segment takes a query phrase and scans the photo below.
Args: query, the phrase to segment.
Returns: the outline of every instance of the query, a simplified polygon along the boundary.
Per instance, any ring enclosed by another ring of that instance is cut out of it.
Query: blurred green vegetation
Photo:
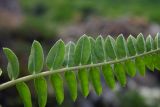
[[[85,19],[89,16],[94,15],[96,16],[100,16],[110,18],[117,18],[123,16],[139,16],[154,22],[160,23],[160,11],[159,13],[160,5],[160,0],[88,0],[90,1],[82,0],[20,0],[21,4],[21,6],[26,17],[25,28],[32,28],[37,29],[41,33],[49,36],[55,34],[58,27],[67,23]]]
[[[125,93],[122,94],[124,95],[120,94],[119,96],[120,102],[119,100],[120,104],[120,107],[151,107],[149,106],[145,103],[145,99],[141,96],[140,96],[138,92],[134,91],[129,91]]]

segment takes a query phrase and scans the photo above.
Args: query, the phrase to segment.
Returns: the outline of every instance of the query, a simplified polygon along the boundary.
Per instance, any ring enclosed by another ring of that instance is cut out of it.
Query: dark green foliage
[[[102,91],[100,71],[101,70],[107,85],[110,89],[114,89],[116,84],[116,80],[118,80],[121,86],[125,86],[127,82],[126,74],[133,78],[136,74],[136,71],[138,71],[140,75],[145,76],[146,67],[153,71],[156,69],[160,70],[160,34],[158,33],[154,40],[150,35],[145,39],[143,35],[139,34],[136,39],[130,35],[126,40],[121,33],[117,38],[118,39],[114,39],[110,36],[107,36],[105,40],[102,36],[97,36],[96,40],[91,37],[84,35],[79,39],[77,43],[69,42],[66,46],[62,40],[57,41],[50,50],[47,56],[46,60],[46,64],[50,71],[42,72],[43,66],[43,62],[44,58],[43,53],[43,49],[38,41],[33,42],[29,59],[28,68],[34,80],[35,90],[38,98],[38,102],[40,107],[45,107],[47,100],[47,83],[44,77],[50,74],[50,80],[52,84],[57,101],[60,105],[64,99],[64,84],[62,76],[59,72],[65,72],[64,76],[72,99],[74,102],[77,98],[77,80],[75,72],[76,70],[78,73],[78,77],[80,84],[82,93],[86,98],[88,95],[90,90],[89,87],[89,80],[91,80],[92,84],[97,95],[101,95]],[[7,71],[8,69],[8,74],[12,82],[17,80],[19,72],[19,64],[18,59],[14,53],[8,48],[3,48],[4,52],[8,60],[8,64]],[[32,107],[31,101],[31,97],[29,89],[27,85],[23,81],[19,82],[21,83],[15,84],[17,88],[21,98],[23,102],[26,107]],[[4,86],[0,85],[0,89]],[[25,78],[31,78],[29,76]]]

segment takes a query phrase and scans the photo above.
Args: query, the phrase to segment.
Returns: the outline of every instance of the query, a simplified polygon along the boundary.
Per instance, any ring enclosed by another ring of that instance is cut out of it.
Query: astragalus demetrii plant
[[[145,40],[144,35],[139,34],[136,38],[130,35],[126,40],[122,34],[115,39],[110,36],[105,37],[99,36],[95,39],[91,37],[84,35],[75,43],[71,42],[65,44],[62,40],[58,40],[53,46],[50,50],[45,61],[44,62],[44,58],[43,49],[41,45],[38,41],[34,41],[32,45],[28,63],[28,70],[30,73],[30,75],[18,78],[19,74],[19,62],[17,56],[13,52],[13,51],[7,48],[3,48],[4,53],[8,60],[8,65],[7,67],[8,75],[11,80],[7,82],[0,85],[0,91],[15,85],[16,87],[25,107],[31,107],[32,105],[30,90],[25,82],[33,80],[36,93],[38,99],[38,103],[40,107],[45,107],[47,100],[47,83],[45,77],[48,76],[51,83],[53,87],[56,97],[58,103],[61,104],[64,99],[64,91],[63,82],[66,82],[69,89],[72,100],[75,101],[77,97],[77,88],[80,83],[82,93],[86,98],[88,95],[90,90],[89,87],[89,79],[92,83],[95,91],[99,96],[102,92],[102,89],[100,75],[100,71],[101,71],[108,87],[113,90],[116,84],[117,79],[123,88],[127,82],[126,76],[134,77],[137,71],[141,76],[145,76],[146,67],[152,71],[155,69],[160,70],[160,34],[158,33],[153,40],[151,35],[147,36]],[[49,71],[42,72],[44,64],[48,67]],[[77,85],[77,79],[80,80]],[[63,71],[64,75],[61,75]]]

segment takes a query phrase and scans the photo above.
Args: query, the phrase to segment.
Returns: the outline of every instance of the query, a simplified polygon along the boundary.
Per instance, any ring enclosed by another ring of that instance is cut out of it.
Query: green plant
[[[136,69],[140,75],[145,76],[145,71],[146,67],[153,71],[156,69],[160,70],[160,53],[159,55],[160,49],[160,34],[158,33],[154,40],[151,35],[147,36],[146,41],[142,34],[138,34],[137,39],[130,35],[126,41],[122,34],[118,36],[115,41],[111,36],[107,36],[105,39],[101,36],[97,36],[96,40],[91,37],[84,35],[78,40],[76,44],[70,41],[66,46],[62,40],[57,41],[50,50],[47,56],[46,60],[46,64],[50,71],[41,72],[43,68],[44,64],[44,59],[43,50],[40,43],[38,41],[34,41],[32,45],[28,63],[28,69],[31,75],[25,76],[18,79],[19,71],[19,64],[17,56],[13,52],[13,51],[7,48],[2,48],[8,60],[8,64],[7,69],[9,77],[11,81],[4,83],[0,85],[0,91],[15,85],[25,106],[26,107],[32,107],[30,90],[25,82],[30,80],[34,80],[34,84],[40,107],[45,107],[47,100],[47,85],[46,81],[45,76],[49,76],[51,82],[58,102],[60,105],[64,99],[64,93],[63,82],[61,73],[63,72],[65,73],[64,77],[66,81],[71,94],[71,98],[75,101],[77,97],[77,81],[76,77],[75,72],[78,71],[78,78],[80,82],[82,93],[86,98],[89,93],[89,77],[97,94],[100,95],[102,92],[102,88],[100,80],[100,74],[99,72],[101,68],[107,84],[111,89],[115,89],[115,76],[123,88],[127,83],[126,74],[132,77],[136,76]]]

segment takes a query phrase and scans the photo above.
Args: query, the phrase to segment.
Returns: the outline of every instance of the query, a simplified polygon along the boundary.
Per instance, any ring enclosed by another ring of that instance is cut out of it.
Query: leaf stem
[[[1,91],[12,86],[16,85],[17,83],[24,82],[37,78],[43,76],[43,77],[46,76],[56,73],[59,73],[67,71],[71,71],[80,69],[93,67],[97,67],[108,64],[112,64],[122,62],[127,60],[132,59],[143,56],[150,54],[155,53],[160,51],[160,49],[155,49],[157,50],[154,50],[140,54],[133,56],[128,57],[126,58],[127,57],[120,59],[111,61],[105,62],[94,64],[82,65],[73,67],[63,68],[51,71],[47,71],[39,73],[32,75],[30,75],[18,78],[19,79],[9,81],[4,83],[0,85],[0,91]]]

